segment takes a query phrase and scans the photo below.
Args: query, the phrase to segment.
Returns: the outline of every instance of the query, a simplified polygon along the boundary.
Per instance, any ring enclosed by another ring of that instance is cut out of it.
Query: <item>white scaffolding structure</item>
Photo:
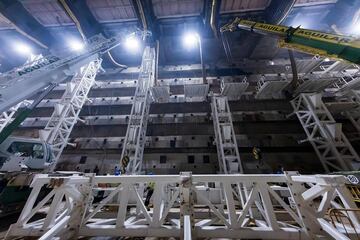
[[[359,67],[356,65],[345,62],[341,62],[339,63],[337,62],[332,65],[334,65],[337,63],[338,68],[334,68],[334,70],[337,70],[336,76],[338,77],[337,81],[334,84],[335,89],[337,89],[337,94],[339,95],[343,95],[348,94],[351,90],[358,89],[360,86],[360,78],[358,74],[359,72]]]
[[[315,57],[310,61],[304,61],[298,60],[297,65],[299,73],[299,80],[300,84],[296,90],[294,94],[321,92],[327,88],[331,90],[334,86],[337,90],[339,87],[338,83],[346,73],[348,72],[344,71],[352,65],[343,61],[337,61],[329,65],[321,65],[325,60]],[[316,69],[321,71],[315,71]]]
[[[52,149],[52,165],[50,170],[54,170],[64,148],[69,144],[68,141],[70,135],[73,128],[79,119],[79,114],[83,106],[88,99],[87,96],[91,88],[95,82],[95,78],[101,66],[102,59],[97,59],[82,67],[79,72],[75,74],[72,80],[67,84],[66,89],[59,103],[56,104],[54,111],[49,120],[45,128],[39,132],[40,137],[50,145]]]
[[[14,116],[17,111],[20,107],[23,107],[30,103],[26,101],[22,101],[24,102],[21,102],[12,107],[8,110],[0,114],[0,132],[10,123],[11,123],[14,118]]]
[[[359,139],[360,131],[360,90],[352,90],[349,95],[349,99],[354,102],[358,104],[358,105],[355,109],[348,111],[344,112],[345,116],[347,116],[356,130],[357,132],[354,134],[353,134],[355,137],[355,139]]]
[[[16,237],[36,237],[43,240],[58,237],[62,239],[76,239],[80,237],[110,236],[117,237],[150,237],[192,239],[230,238],[235,239],[335,239],[346,240],[359,238],[360,228],[358,210],[347,187],[348,180],[344,176],[334,175],[300,175],[295,172],[285,172],[285,174],[248,175],[194,175],[187,173],[176,175],[142,176],[96,176],[92,175],[59,177],[44,174],[36,176],[31,185],[32,191],[17,222],[10,226],[5,239]],[[153,206],[149,209],[145,208],[142,186],[151,182],[155,184]],[[249,195],[242,200],[232,186],[249,186]],[[36,199],[44,186],[54,187],[43,199],[37,203]],[[341,222],[331,217],[331,212],[337,212],[347,219]],[[102,191],[106,193],[100,202],[96,201],[93,194],[98,191]],[[33,218],[38,212],[44,212],[44,208],[48,209],[46,214]],[[294,200],[292,204],[285,200],[288,196]],[[257,209],[260,215],[254,215],[250,212]],[[114,187],[104,187],[110,185]]]
[[[336,122],[321,99],[321,94],[301,94],[291,101],[294,112],[299,120],[307,136],[306,141],[310,142],[319,158],[326,172],[349,170],[353,170],[355,165],[359,163],[360,160],[358,155],[342,131],[342,124]]]
[[[243,171],[234,129],[233,124],[231,113],[227,97],[223,96],[212,96],[212,100],[211,104],[212,112],[213,123],[215,135],[220,172],[226,174],[243,173]]]
[[[146,47],[143,54],[141,67],[135,93],[125,137],[122,150],[121,159],[123,159],[126,155],[129,159],[129,163],[127,167],[126,172],[130,174],[140,174],[142,167],[143,156],[146,137],[146,132],[151,99],[150,94],[150,87],[154,84],[155,64],[155,48]]]

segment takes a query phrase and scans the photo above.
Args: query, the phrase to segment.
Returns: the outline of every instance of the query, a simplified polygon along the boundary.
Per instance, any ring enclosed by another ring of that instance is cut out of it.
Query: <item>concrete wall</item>
[[[169,153],[164,154],[153,153],[144,155],[144,165],[143,170],[157,174],[176,174],[182,171],[190,171],[196,174],[202,174],[217,173],[218,169],[217,153]],[[263,154],[263,161],[260,163],[254,160],[251,153],[241,153],[241,157],[243,162],[246,173],[273,173],[277,171],[280,164],[285,170],[294,171],[298,171],[302,173],[318,173],[323,172],[320,162],[314,153],[310,152],[268,153]],[[101,174],[113,174],[115,165],[119,166],[120,158],[120,154],[108,154],[104,153],[63,154],[58,166],[58,170],[70,170],[87,171],[92,172],[97,164]],[[160,163],[160,156],[166,156],[166,163]],[[189,163],[188,156],[194,156],[194,163]],[[209,162],[204,164],[204,155],[209,156]],[[86,158],[83,164],[80,163],[81,157]]]

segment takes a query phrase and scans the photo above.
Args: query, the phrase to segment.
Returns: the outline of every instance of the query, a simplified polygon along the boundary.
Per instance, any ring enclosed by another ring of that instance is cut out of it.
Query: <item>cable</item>
[[[119,67],[123,69],[127,69],[128,67],[128,66],[121,64],[116,61],[115,60],[111,54],[109,50],[107,53],[110,59],[113,63],[114,64]]]

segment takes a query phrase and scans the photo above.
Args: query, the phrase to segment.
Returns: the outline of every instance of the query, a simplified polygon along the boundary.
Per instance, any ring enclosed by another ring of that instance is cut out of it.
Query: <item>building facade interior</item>
[[[0,238],[7,239],[285,239],[360,239],[360,0],[0,0]]]

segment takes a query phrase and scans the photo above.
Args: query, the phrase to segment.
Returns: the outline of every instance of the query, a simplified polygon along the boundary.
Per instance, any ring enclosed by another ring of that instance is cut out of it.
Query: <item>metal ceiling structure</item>
[[[81,38],[74,22],[74,17],[88,37],[96,33],[101,33],[106,36],[122,35],[130,33],[143,26],[136,1],[122,0],[103,1],[97,0],[75,1],[23,0],[10,1],[4,0],[0,5],[0,29],[3,33],[0,38],[0,43],[9,48],[0,57],[0,72],[17,65],[21,65],[24,58],[11,53],[12,45],[12,40],[15,36],[20,40],[31,44],[38,53],[45,51],[37,42],[43,43],[46,47],[51,43],[51,48],[60,49],[65,47],[66,40],[70,38]],[[171,64],[194,63],[199,62],[197,54],[184,52],[179,37],[186,31],[204,31],[202,35],[203,39],[204,53],[211,52],[213,54],[205,54],[205,59],[208,63],[225,59],[222,43],[211,34],[203,29],[207,24],[211,11],[206,0],[187,1],[175,0],[168,1],[162,0],[155,0],[151,1],[137,1],[142,3],[141,8],[150,28],[156,27],[158,29],[150,29],[156,38],[161,40],[160,57],[160,64],[166,63]],[[219,2],[219,14],[216,18],[218,24],[225,22],[234,15],[246,16],[260,20],[276,14],[287,14],[284,1],[255,0],[224,0]],[[237,61],[244,58],[272,58],[280,54],[274,45],[275,43],[267,38],[255,37],[250,34],[242,33],[231,36],[229,40],[232,45],[231,49],[233,60]],[[297,0],[287,19],[295,19],[300,15],[305,18],[310,17],[320,22],[336,3],[334,0],[320,0],[316,1],[304,0]],[[126,65],[139,65],[140,55],[133,55],[126,52],[120,47],[113,52],[115,58],[122,61]],[[260,52],[271,45],[272,50],[260,55],[252,52]],[[252,43],[255,38],[263,47],[257,47],[253,50],[257,44]],[[69,8],[65,10],[63,2],[67,4]],[[107,67],[114,67],[108,63]],[[294,1],[286,1],[287,4]]]

